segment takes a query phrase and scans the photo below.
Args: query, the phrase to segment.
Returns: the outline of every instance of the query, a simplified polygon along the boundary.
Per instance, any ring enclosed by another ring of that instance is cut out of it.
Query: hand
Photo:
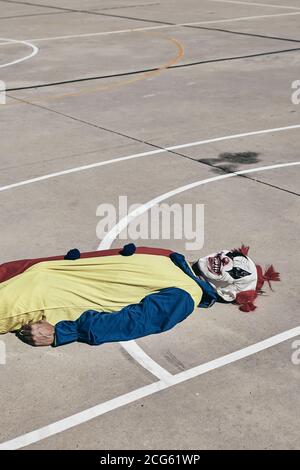
[[[48,346],[52,344],[54,340],[54,333],[55,329],[51,324],[43,320],[39,321],[40,322],[26,324],[20,329],[18,333],[18,337],[23,341],[33,346]]]

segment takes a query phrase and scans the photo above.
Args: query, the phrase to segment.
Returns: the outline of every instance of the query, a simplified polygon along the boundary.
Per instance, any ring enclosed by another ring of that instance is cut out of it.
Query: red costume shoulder
[[[125,248],[120,248],[105,250],[81,253],[78,257],[83,258],[88,258],[104,256],[110,256],[122,254],[126,256],[134,253],[141,254],[147,254],[163,256],[169,256],[174,251],[160,248],[142,247],[136,247],[132,244],[131,244],[124,247]],[[56,256],[43,258],[29,259],[14,261],[5,263],[0,266],[0,283],[4,282],[24,272],[32,266],[36,264],[41,262],[68,259],[63,255],[61,256]],[[132,250],[128,253],[126,253],[126,247],[130,246]]]

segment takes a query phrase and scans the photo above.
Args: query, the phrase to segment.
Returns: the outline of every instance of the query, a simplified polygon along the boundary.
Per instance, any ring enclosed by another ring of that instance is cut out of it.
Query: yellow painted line
[[[33,104],[41,102],[56,101],[61,100],[65,98],[84,95],[85,94],[94,93],[100,91],[108,91],[140,81],[158,75],[170,67],[178,62],[184,55],[184,46],[176,39],[172,37],[166,37],[165,35],[151,32],[144,32],[142,33],[154,36],[159,36],[175,45],[177,49],[177,54],[167,62],[157,68],[157,70],[147,72],[126,80],[120,80],[112,84],[104,85],[86,89],[82,89],[76,92],[72,92],[50,96],[42,97],[37,100],[39,101],[31,101]],[[7,103],[6,106],[14,106],[29,103],[23,102],[17,102],[12,103]]]
[[[64,98],[70,96],[77,96],[83,94],[93,93],[99,91],[108,90],[112,90],[138,81],[143,80],[151,76],[156,76],[169,67],[175,64],[183,57],[184,53],[184,49],[180,42],[174,38],[164,38],[175,44],[178,50],[176,56],[174,57],[154,71],[146,72],[130,79],[124,80],[120,80],[113,84],[105,85],[87,89],[88,90],[83,90],[76,92],[67,93],[51,97],[57,99]]]

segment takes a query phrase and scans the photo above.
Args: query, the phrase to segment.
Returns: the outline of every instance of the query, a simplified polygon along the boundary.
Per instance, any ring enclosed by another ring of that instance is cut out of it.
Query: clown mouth
[[[214,274],[220,275],[221,273],[221,259],[219,254],[213,257],[208,257],[208,262],[207,264],[208,270]]]

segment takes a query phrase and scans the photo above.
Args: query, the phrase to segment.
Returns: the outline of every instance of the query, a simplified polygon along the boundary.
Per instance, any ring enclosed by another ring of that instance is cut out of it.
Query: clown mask
[[[235,250],[222,250],[221,252],[215,253],[203,258],[200,258],[196,264],[201,272],[210,284],[214,287],[221,298],[227,302],[231,302],[235,300],[238,293],[244,291],[255,290],[257,283],[257,270],[255,264],[250,258],[239,251]]]

